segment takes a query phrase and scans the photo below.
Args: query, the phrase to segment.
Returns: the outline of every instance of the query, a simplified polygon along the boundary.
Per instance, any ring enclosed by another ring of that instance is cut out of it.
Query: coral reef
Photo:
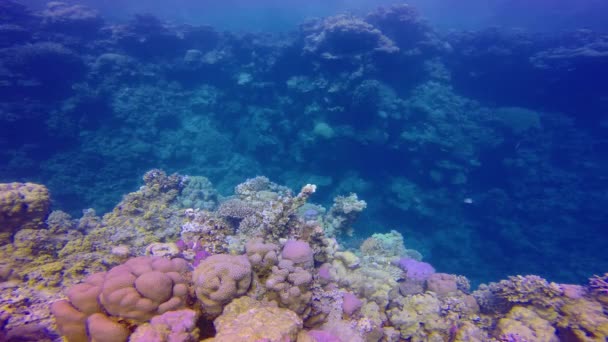
[[[15,0],[0,0],[0,290],[0,341],[196,341],[200,340],[303,341],[605,341],[608,337],[608,240],[603,238],[608,220],[607,146],[608,36],[589,29],[534,32],[503,27],[440,31],[411,5],[399,4],[371,10],[368,15],[343,14],[307,21],[290,33],[229,32],[221,28],[165,21],[146,13],[118,21],[80,3],[52,1],[32,10]],[[518,19],[530,12],[517,10]]]
[[[145,174],[145,184],[137,192],[127,195],[114,212],[101,218],[87,210],[79,221],[60,211],[54,211],[43,220],[35,215],[20,217],[25,223],[15,232],[13,242],[2,247],[2,253],[15,253],[21,258],[3,265],[0,275],[6,294],[0,298],[0,307],[6,314],[0,317],[1,331],[9,340],[26,337],[42,341],[62,336],[70,341],[197,341],[203,338],[207,341],[400,341],[555,341],[563,339],[602,341],[608,338],[608,318],[604,312],[606,282],[603,276],[594,276],[587,287],[549,282],[538,276],[518,276],[481,286],[471,294],[469,281],[463,276],[437,272],[417,251],[405,248],[403,236],[396,231],[374,234],[365,240],[357,250],[345,249],[330,236],[329,221],[299,214],[316,187],[307,184],[297,196],[262,176],[236,186],[235,196],[210,209],[184,209],[174,203],[181,190],[183,177],[178,175],[168,176],[159,169]],[[107,234],[112,223],[137,222],[149,224],[161,216],[171,222],[181,222],[181,234],[163,235],[163,242],[150,242],[145,247],[139,239],[118,240],[111,234],[104,240],[90,241],[101,234]],[[261,217],[281,197],[284,205],[279,218],[267,221],[266,232],[276,232],[242,240],[252,230],[240,224],[249,216]],[[353,196],[350,201],[339,197],[340,213],[361,210],[365,203]],[[321,228],[314,234],[303,234],[308,223]],[[242,248],[234,248],[235,239],[243,244]],[[156,211],[160,208],[164,210],[146,215],[147,210]]]

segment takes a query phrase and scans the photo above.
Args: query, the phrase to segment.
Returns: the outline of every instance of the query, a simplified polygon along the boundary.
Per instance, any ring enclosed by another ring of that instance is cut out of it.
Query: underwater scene
[[[84,1],[0,0],[0,342],[199,342],[316,342],[479,341],[502,342],[608,341],[608,19],[608,3],[602,1],[436,0],[404,2],[369,0]]]

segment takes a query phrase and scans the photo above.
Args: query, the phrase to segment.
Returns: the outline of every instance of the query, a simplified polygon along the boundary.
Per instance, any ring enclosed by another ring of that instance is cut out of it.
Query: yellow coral
[[[566,329],[576,336],[578,340],[582,341],[605,342],[608,338],[608,319],[604,314],[601,304],[597,302],[584,299],[580,299],[568,303],[562,306],[560,311],[561,315],[560,319],[557,323],[559,327]]]
[[[92,247],[90,239],[87,237],[68,241],[64,247],[58,252],[58,258],[64,258],[71,255],[78,253],[90,251]]]
[[[4,183],[0,185],[0,230],[11,233],[19,229],[27,228],[28,229],[34,229],[42,226],[49,210],[50,204],[50,194],[47,188],[42,185],[31,183]]]
[[[550,342],[558,342],[559,340],[555,334],[555,330],[548,321],[544,320],[536,313],[532,310],[521,306],[514,306],[506,317],[499,320],[495,332],[497,336],[506,335],[516,335],[520,336],[527,341]]]
[[[386,311],[392,325],[400,331],[402,338],[411,341],[422,341],[439,340],[439,338],[446,341],[449,327],[447,322],[440,317],[440,309],[441,303],[434,293],[428,292],[428,293],[399,298],[394,301],[398,306]],[[433,339],[429,338],[433,335]]]

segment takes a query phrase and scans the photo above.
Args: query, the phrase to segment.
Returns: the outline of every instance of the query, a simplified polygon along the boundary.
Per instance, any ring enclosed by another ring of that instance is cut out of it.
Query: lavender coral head
[[[185,250],[189,247],[185,241],[181,239],[180,239],[176,241],[176,245],[180,251],[184,251]]]
[[[341,342],[341,339],[329,332],[318,330],[312,330],[307,333],[308,336],[312,338],[314,342]]]
[[[398,261],[398,266],[406,272],[407,278],[413,280],[422,282],[427,280],[434,272],[435,274],[435,269],[430,264],[413,259],[409,258],[403,258]]]
[[[608,295],[608,273],[606,273],[602,276],[594,275],[593,277],[589,279],[589,286],[592,292],[599,293],[599,294]]]
[[[303,216],[306,221],[316,220],[318,218],[319,212],[315,209],[314,209],[310,208],[312,209],[308,209],[304,212]]]
[[[200,250],[195,253],[195,254],[192,264],[193,267],[197,267],[200,263],[203,259],[204,260],[211,255],[210,253],[204,250]]]

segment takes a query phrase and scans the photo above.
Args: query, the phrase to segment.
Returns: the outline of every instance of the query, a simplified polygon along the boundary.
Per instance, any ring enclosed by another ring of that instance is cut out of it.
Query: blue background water
[[[201,2],[123,1],[120,6],[92,1],[80,2],[99,9],[106,22],[84,10],[64,7],[36,15],[0,4],[4,23],[0,38],[0,181],[39,181],[51,187],[55,207],[74,213],[91,206],[101,213],[110,210],[124,193],[136,189],[144,172],[151,168],[209,177],[224,194],[249,177],[264,175],[296,189],[307,182],[320,185],[314,200],[329,207],[333,196],[355,192],[369,204],[355,235],[344,242],[354,245],[369,234],[396,229],[404,234],[408,248],[416,248],[440,271],[465,274],[475,282],[495,280],[510,274],[539,274],[555,281],[574,282],[607,270],[608,178],[608,35],[599,14],[608,12],[601,1],[475,2],[425,1],[418,4],[428,23],[415,16],[401,26],[365,15],[384,2],[259,2],[243,1]],[[341,19],[355,31],[343,36],[331,36],[331,20],[298,26],[311,16],[330,16],[347,10],[358,17]],[[399,49],[399,53],[376,52],[367,40],[385,34]],[[178,27],[182,22],[213,25],[202,29]],[[160,19],[131,16],[140,11],[156,14]],[[31,1],[32,10],[45,11],[42,3]],[[248,33],[262,30],[282,33],[274,35]],[[218,32],[236,29],[240,34]]]

